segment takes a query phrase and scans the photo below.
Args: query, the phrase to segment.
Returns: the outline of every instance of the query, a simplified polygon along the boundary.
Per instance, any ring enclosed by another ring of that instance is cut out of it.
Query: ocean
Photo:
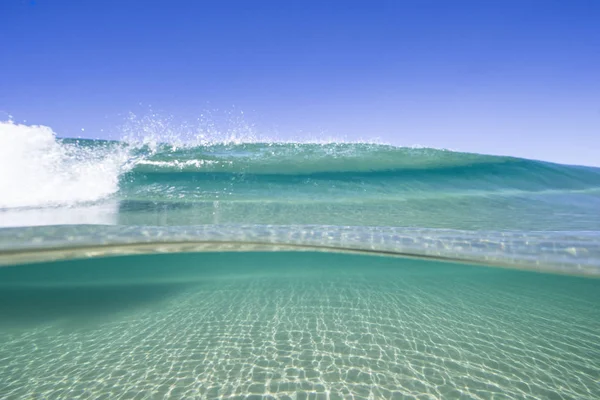
[[[599,399],[600,390],[600,168],[564,165],[525,159],[371,143],[334,141],[288,142],[231,138],[157,141],[60,139],[47,127],[0,123],[0,399]]]

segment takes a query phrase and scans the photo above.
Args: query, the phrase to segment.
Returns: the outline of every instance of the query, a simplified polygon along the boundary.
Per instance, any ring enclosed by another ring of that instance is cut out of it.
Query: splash
[[[0,208],[52,206],[71,206],[79,203],[92,202],[108,197],[119,190],[119,177],[127,167],[128,148],[108,145],[93,149],[78,145],[76,141],[65,141],[58,139],[52,129],[46,126],[24,125],[8,121],[0,123]]]
[[[228,146],[254,144],[281,145],[279,144],[296,145],[312,144],[320,145],[355,144],[392,145],[377,138],[370,137],[368,140],[361,138],[350,139],[344,136],[327,134],[322,132],[296,134],[288,133],[284,135],[274,132],[269,133],[257,127],[246,119],[244,112],[233,110],[228,111],[210,110],[205,110],[192,120],[183,120],[172,115],[151,110],[138,115],[130,111],[125,122],[120,128],[119,139],[135,147],[144,147],[152,151],[161,151],[166,143],[173,149],[190,148],[221,145]]]
[[[272,142],[271,138],[258,134],[252,124],[246,122],[242,112],[238,115],[227,114],[206,111],[191,121],[180,120],[171,115],[163,114],[151,111],[140,115],[130,112],[126,121],[120,128],[120,140],[133,147],[139,148],[143,147],[153,152],[160,151],[166,143],[171,149],[188,148],[218,144],[235,144],[265,142]]]

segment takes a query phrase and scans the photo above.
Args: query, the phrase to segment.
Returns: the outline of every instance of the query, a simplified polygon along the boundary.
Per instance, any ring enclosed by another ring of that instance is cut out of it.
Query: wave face
[[[452,174],[457,173],[475,172],[492,176],[496,172],[523,174],[524,178],[531,178],[537,174],[555,174],[546,178],[571,178],[572,181],[592,179],[589,183],[596,184],[600,175],[600,169],[569,166],[511,157],[486,155],[428,148],[411,148],[369,143],[275,143],[214,144],[189,147],[176,147],[169,145],[161,145],[151,150],[147,147],[139,148],[138,154],[142,159],[137,162],[135,170],[141,173],[173,173],[182,172],[248,174],[263,175],[322,175],[329,174],[369,175],[380,174],[387,176],[395,174],[423,172]]]
[[[134,178],[159,181],[195,178],[226,179],[286,180],[327,179],[359,183],[386,182],[392,183],[396,189],[405,188],[415,190],[441,185],[451,186],[460,181],[464,183],[457,190],[468,188],[482,190],[512,190],[537,191],[559,189],[580,189],[596,188],[600,183],[600,169],[588,167],[560,165],[546,162],[508,157],[456,152],[429,148],[405,148],[386,145],[359,143],[252,143],[248,144],[219,144],[182,148],[164,145],[152,151],[142,148],[135,153],[138,158],[132,171]]]
[[[122,210],[144,209],[171,210],[161,224],[174,225],[228,223],[240,224],[307,224],[430,227],[460,229],[579,230],[596,230],[600,226],[599,207],[600,169],[556,164],[516,158],[464,153],[427,148],[402,148],[386,145],[359,143],[218,143],[198,146],[182,147],[163,145],[153,147],[141,146],[134,151],[135,165],[121,176],[120,200]]]

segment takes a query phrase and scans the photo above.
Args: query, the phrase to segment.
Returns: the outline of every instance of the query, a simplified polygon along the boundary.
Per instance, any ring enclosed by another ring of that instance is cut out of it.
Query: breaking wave
[[[348,186],[349,191],[364,192],[367,188],[384,187],[388,190],[436,190],[448,187],[458,190],[496,191],[513,189],[538,191],[559,189],[580,190],[600,187],[600,168],[569,166],[525,159],[458,152],[428,148],[411,148],[369,143],[333,142],[315,143],[242,141],[212,142],[206,141],[199,145],[152,143],[142,140],[121,142],[100,140],[59,139],[50,127],[21,125],[9,121],[0,123],[0,208],[59,206],[67,206],[100,200],[115,195],[127,197],[131,190],[119,193],[120,187],[125,181],[128,186],[153,182],[175,182],[188,178],[192,174],[200,179],[239,180],[240,176],[263,180],[320,178],[345,181],[356,184],[355,190]]]
[[[119,190],[119,176],[125,171],[128,158],[128,150],[122,147],[102,145],[91,147],[81,146],[74,142],[64,142],[57,138],[51,128],[43,126],[29,126],[9,122],[0,122],[0,208],[71,205],[84,202],[92,202],[110,196]]]

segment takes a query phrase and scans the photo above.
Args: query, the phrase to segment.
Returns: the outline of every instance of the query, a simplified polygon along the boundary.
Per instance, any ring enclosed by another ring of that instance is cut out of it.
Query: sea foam
[[[42,126],[17,124],[11,121],[0,122],[0,208],[55,206],[70,206],[80,203],[93,202],[107,197],[118,191],[119,177],[124,171],[128,155],[127,148],[107,147],[103,150],[86,148],[73,143],[67,143],[58,139],[51,128]]]

